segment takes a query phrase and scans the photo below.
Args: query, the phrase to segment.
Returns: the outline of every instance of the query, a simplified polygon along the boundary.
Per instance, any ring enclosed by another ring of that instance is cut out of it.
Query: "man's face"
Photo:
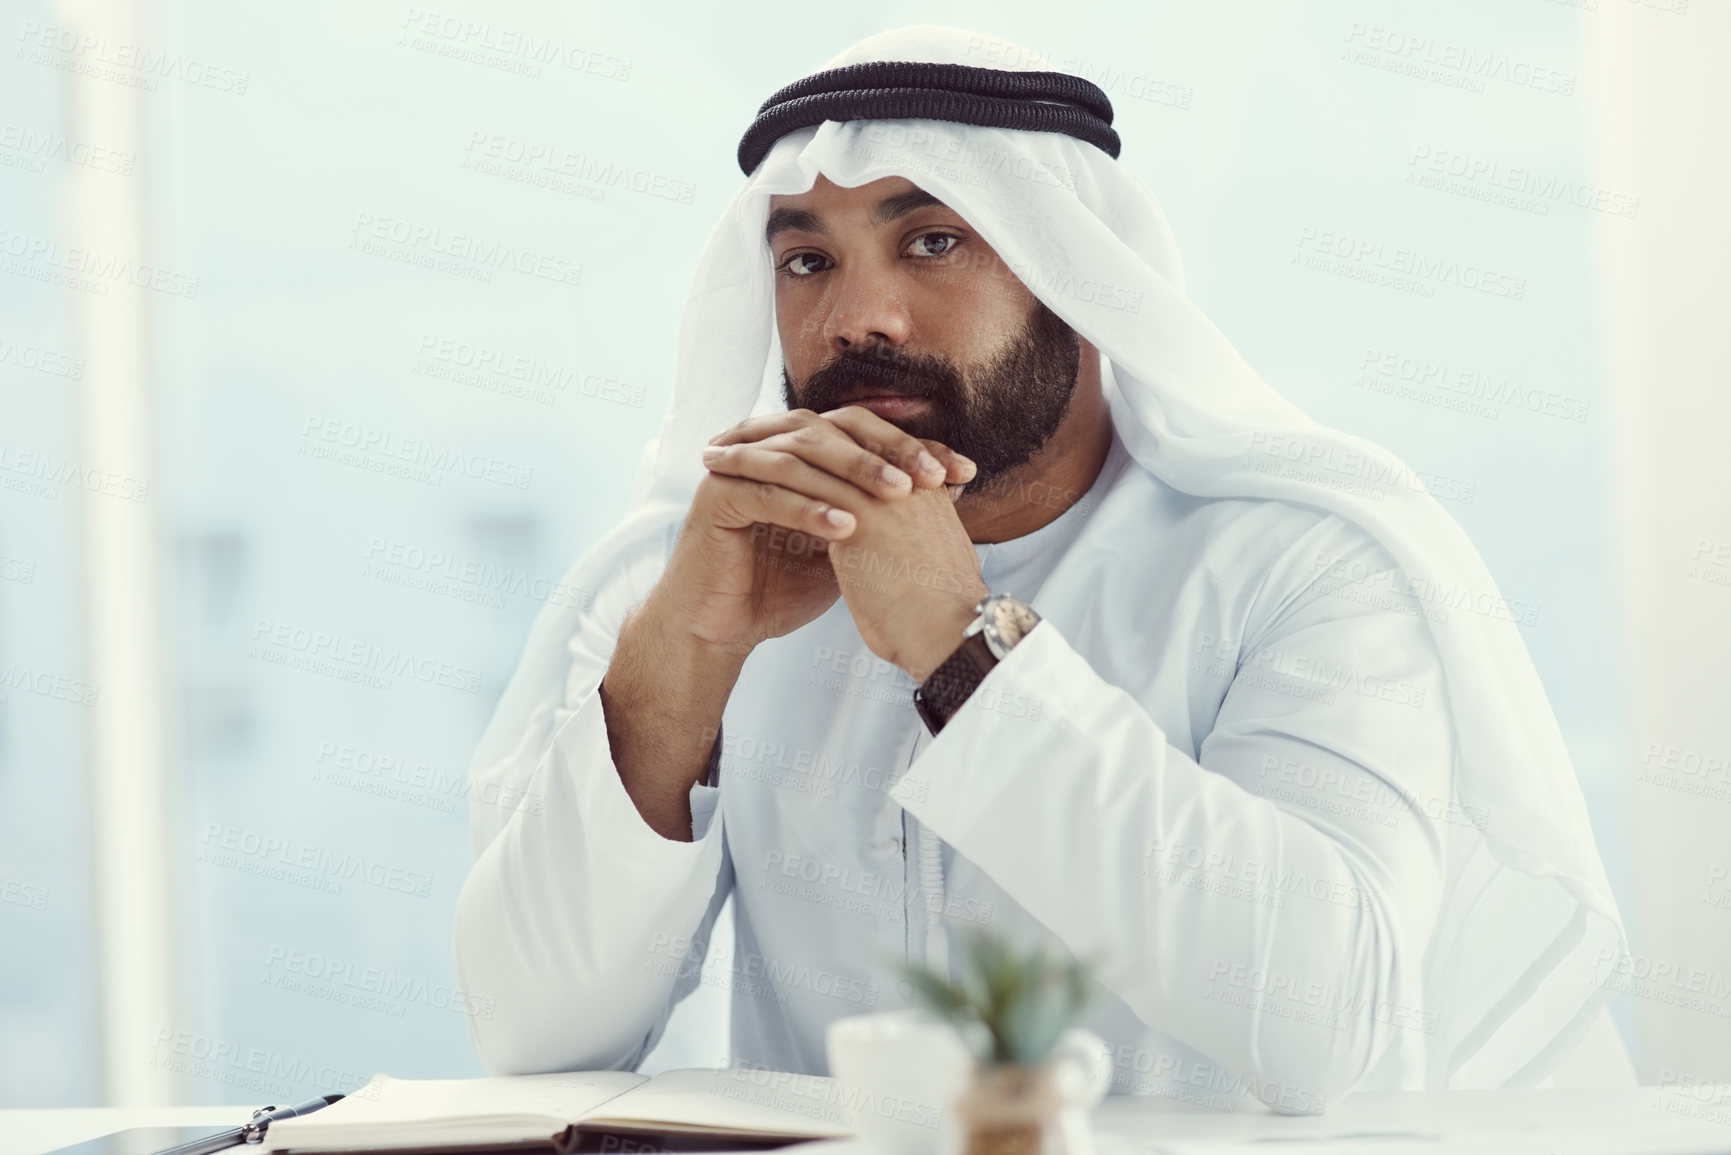
[[[972,489],[1028,461],[1062,422],[1077,382],[1080,339],[1015,277],[990,246],[959,215],[904,178],[890,176],[850,190],[819,176],[810,192],[772,197],[767,235],[774,265],[776,316],[784,357],[783,392],[789,407],[823,411],[858,402],[907,432],[940,441],[976,462]]]

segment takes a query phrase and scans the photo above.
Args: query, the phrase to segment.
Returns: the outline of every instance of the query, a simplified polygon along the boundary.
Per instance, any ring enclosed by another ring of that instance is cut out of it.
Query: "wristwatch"
[[[936,735],[968,698],[984,678],[1042,619],[1032,608],[1006,593],[983,597],[973,608],[977,616],[964,631],[962,644],[934,669],[927,679],[914,690],[913,701],[920,716],[932,734]]]

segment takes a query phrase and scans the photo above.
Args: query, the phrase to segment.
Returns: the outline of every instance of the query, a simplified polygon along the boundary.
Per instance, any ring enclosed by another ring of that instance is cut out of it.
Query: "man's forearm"
[[[539,806],[520,810],[479,856],[457,901],[455,946],[462,989],[481,1004],[470,1022],[482,1061],[492,1075],[632,1068],[664,1024],[676,999],[694,986],[716,913],[733,883],[720,838],[671,842],[643,823],[610,761],[600,701],[587,693],[556,731],[527,787]]]
[[[1388,764],[1372,768],[1278,732],[1281,691],[1240,720],[1227,713],[1210,770],[1173,745],[1142,704],[1099,676],[1049,621],[1032,630],[989,675],[992,698],[970,698],[890,793],[1079,956],[1106,958],[1100,979],[1147,1024],[1203,1052],[1229,1070],[1258,1081],[1257,1094],[1279,1110],[1315,1110],[1357,1082],[1405,1028],[1424,1021],[1421,958],[1442,885],[1438,835],[1423,828],[1423,813],[1388,814],[1393,826],[1275,804],[1251,790],[1282,749],[1356,783],[1423,782],[1416,774],[1446,775],[1450,754],[1438,715],[1383,720],[1406,728],[1414,745]],[[1389,750],[1362,696],[1339,694],[1307,733],[1367,734],[1371,750]],[[1324,1026],[1305,996],[1329,991],[1337,1017]],[[1433,684],[1437,669],[1416,657],[1404,676]]]
[[[665,839],[691,841],[690,788],[705,774],[724,710],[748,651],[708,647],[675,629],[652,593],[623,623],[610,665],[600,688],[610,749],[623,786],[647,824]]]

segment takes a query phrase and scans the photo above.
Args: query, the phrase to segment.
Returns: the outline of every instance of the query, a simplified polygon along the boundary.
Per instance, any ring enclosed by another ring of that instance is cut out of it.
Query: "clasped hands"
[[[748,418],[716,436],[702,455],[705,467],[724,485],[749,486],[756,492],[730,490],[753,508],[791,511],[772,523],[756,521],[738,531],[751,535],[755,564],[817,611],[796,615],[809,621],[833,604],[837,591],[845,599],[863,641],[877,655],[921,681],[960,644],[977,602],[989,592],[981,579],[977,553],[954,507],[963,485],[975,475],[975,463],[938,442],[914,437],[862,406],[847,406],[821,414],[803,409]],[[825,601],[821,586],[832,586]]]

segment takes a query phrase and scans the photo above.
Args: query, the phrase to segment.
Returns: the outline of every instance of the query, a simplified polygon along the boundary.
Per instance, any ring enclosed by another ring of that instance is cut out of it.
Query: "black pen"
[[[261,1142],[272,1122],[309,1114],[340,1100],[345,1096],[338,1094],[317,1097],[291,1107],[266,1107],[255,1110],[250,1120],[242,1126],[163,1150],[156,1155],[205,1155],[243,1144],[257,1144]]]

